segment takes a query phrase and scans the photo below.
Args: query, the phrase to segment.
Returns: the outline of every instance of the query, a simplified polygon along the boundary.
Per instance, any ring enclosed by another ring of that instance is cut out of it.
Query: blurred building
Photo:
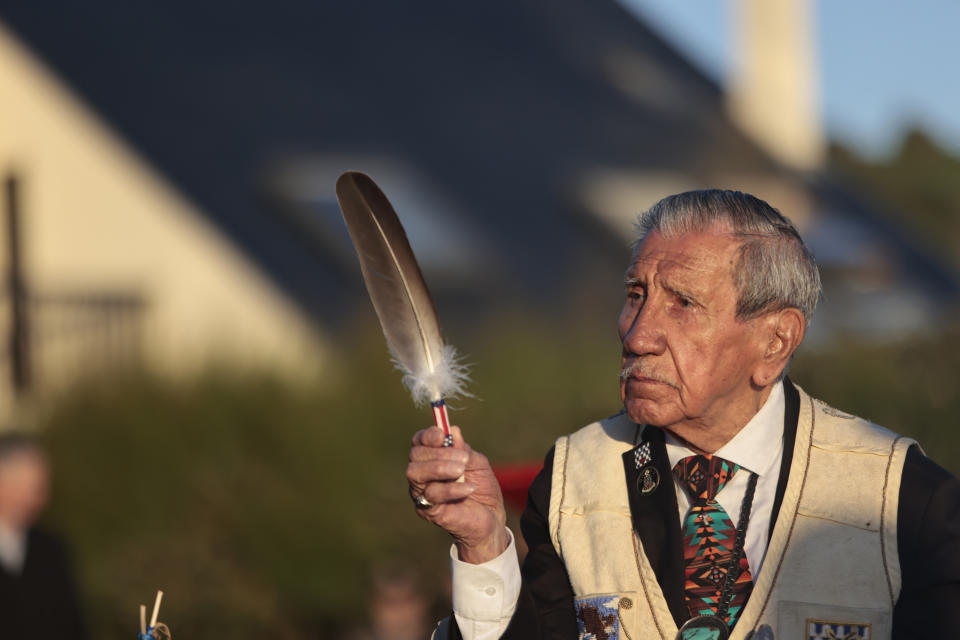
[[[66,86],[6,29],[0,29],[0,168],[4,173],[4,254],[8,285],[0,317],[0,331],[9,338],[0,390],[0,405],[10,407],[11,385],[49,390],[107,369],[139,365],[177,374],[216,364],[304,371],[323,360],[324,337],[251,258],[231,242],[200,210]]]
[[[379,182],[398,210],[447,322],[521,303],[545,314],[602,300],[598,313],[613,315],[633,219],[660,196],[710,185],[740,188],[767,199],[797,222],[823,265],[828,297],[814,325],[816,338],[844,334],[896,335],[929,327],[959,296],[956,278],[883,217],[871,202],[817,169],[822,144],[803,68],[808,45],[787,10],[763,17],[764,1],[744,2],[743,40],[751,56],[784,38],[763,37],[773,24],[795,24],[796,47],[780,58],[798,81],[770,100],[807,101],[792,117],[751,128],[765,80],[784,76],[777,68],[747,69],[730,96],[615,1],[597,0],[390,3],[361,0],[346,3],[278,2],[130,3],[115,0],[50,8],[27,0],[7,0],[0,9],[0,168],[15,178],[21,251],[19,277],[27,296],[29,352],[37,380],[84,375],[94,363],[134,356],[175,372],[215,358],[236,359],[293,370],[324,362],[325,343],[365,294],[333,193],[335,179],[344,169],[364,170]],[[789,152],[798,136],[788,123],[796,122],[806,146],[795,155]]]

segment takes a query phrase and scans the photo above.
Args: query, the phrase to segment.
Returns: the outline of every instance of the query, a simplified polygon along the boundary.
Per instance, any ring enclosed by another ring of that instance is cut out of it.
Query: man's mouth
[[[650,368],[643,360],[635,359],[625,364],[622,368],[620,378],[622,382],[633,380],[640,383],[654,383],[661,384],[676,388],[676,384],[665,377],[661,376],[650,370]]]

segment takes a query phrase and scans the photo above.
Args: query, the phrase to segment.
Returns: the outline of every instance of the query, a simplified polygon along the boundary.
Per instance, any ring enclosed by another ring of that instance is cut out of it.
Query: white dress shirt
[[[0,564],[6,572],[12,575],[19,575],[22,571],[26,556],[27,546],[27,536],[26,532],[10,528],[0,523]]]
[[[714,454],[742,467],[718,494],[716,499],[727,512],[736,526],[751,471],[759,475],[745,541],[745,551],[754,581],[761,569],[767,546],[769,525],[780,471],[783,448],[783,429],[785,398],[782,384],[776,384],[761,409],[737,434]],[[464,640],[495,640],[504,632],[516,608],[521,586],[521,576],[512,532],[509,545],[505,552],[493,560],[477,565],[460,561],[455,546],[451,546],[451,555],[454,615]],[[682,458],[696,454],[666,432],[666,447],[671,469]],[[689,496],[673,477],[681,526],[690,505]]]
[[[513,534],[509,529],[510,540],[507,550],[499,556],[483,564],[471,564],[460,561],[455,545],[451,545],[453,609],[463,640],[493,640],[499,637],[507,627],[516,608],[521,586],[521,578]]]

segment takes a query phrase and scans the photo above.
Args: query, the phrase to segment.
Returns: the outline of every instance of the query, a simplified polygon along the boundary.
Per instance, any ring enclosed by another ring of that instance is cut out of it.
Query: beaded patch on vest
[[[775,640],[775,637],[772,628],[769,624],[763,624],[754,632],[751,631],[747,636],[747,640]]]
[[[871,625],[858,623],[839,623],[808,619],[806,619],[807,632],[805,637],[809,640],[869,640],[871,636],[870,633]]]
[[[579,633],[578,640],[620,640],[620,622],[618,612],[620,597],[616,595],[610,596],[599,596],[575,600],[575,606]]]

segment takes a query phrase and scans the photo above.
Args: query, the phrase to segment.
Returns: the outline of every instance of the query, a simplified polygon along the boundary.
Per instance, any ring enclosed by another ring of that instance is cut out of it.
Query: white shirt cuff
[[[464,640],[485,640],[499,637],[508,625],[516,608],[521,586],[521,578],[513,534],[508,530],[510,541],[506,550],[496,558],[481,564],[472,564],[460,561],[455,545],[451,545],[453,609]]]

